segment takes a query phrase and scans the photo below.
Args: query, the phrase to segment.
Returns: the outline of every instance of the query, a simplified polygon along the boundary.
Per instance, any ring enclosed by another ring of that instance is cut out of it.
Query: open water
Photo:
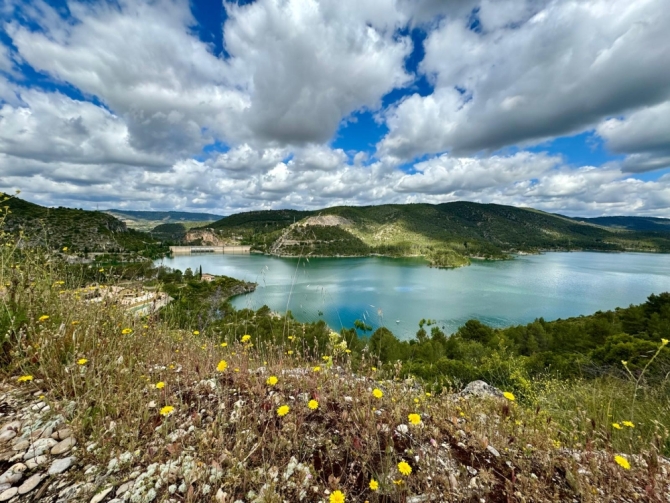
[[[521,256],[509,261],[477,261],[467,267],[449,270],[431,269],[422,259],[360,258],[328,258],[292,259],[253,255],[232,255],[216,254],[179,256],[161,261],[168,267],[181,269],[202,267],[205,272],[259,283],[256,291],[233,299],[234,307],[258,309],[264,305],[281,314],[291,309],[296,319],[307,322],[323,319],[331,328],[352,327],[355,320],[360,319],[373,327],[386,326],[402,339],[411,338],[416,332],[420,318],[433,319],[450,334],[469,319],[476,319],[495,327],[529,323],[539,317],[550,320],[588,314],[644,302],[649,294],[670,291],[670,255],[630,253],[563,252]]]

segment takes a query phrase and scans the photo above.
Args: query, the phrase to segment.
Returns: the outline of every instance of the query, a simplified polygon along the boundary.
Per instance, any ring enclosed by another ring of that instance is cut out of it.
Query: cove
[[[361,258],[282,258],[260,255],[183,255],[156,261],[168,267],[182,270],[202,267],[203,271],[258,283],[257,291],[231,299],[236,308],[258,309],[264,305],[283,314],[289,308],[297,320],[304,322],[323,320],[332,328],[352,327],[355,320],[361,319],[374,328],[385,326],[401,339],[413,338],[422,318],[434,320],[450,334],[471,318],[495,327],[524,324],[541,317],[547,320],[583,315],[644,302],[648,295],[670,290],[670,255],[634,253],[557,252],[520,256],[508,261],[476,261],[468,267],[448,270],[429,268],[423,259]]]

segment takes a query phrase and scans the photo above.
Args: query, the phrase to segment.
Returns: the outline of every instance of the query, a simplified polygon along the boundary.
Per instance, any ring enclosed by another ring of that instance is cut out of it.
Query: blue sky
[[[623,0],[586,0],[580,3],[519,0],[442,2],[437,0],[267,0],[220,2],[197,0],[6,1],[0,13],[0,191],[21,190],[26,198],[42,204],[145,209],[204,209],[226,213],[249,209],[467,200],[526,206],[573,215],[639,214],[670,217],[670,56],[658,48],[670,45],[665,24],[670,17],[661,0],[632,5]]]

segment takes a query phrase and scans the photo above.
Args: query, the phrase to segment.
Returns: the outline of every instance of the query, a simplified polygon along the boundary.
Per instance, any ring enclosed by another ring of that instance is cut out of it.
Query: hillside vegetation
[[[122,222],[116,218],[103,212],[59,207],[49,208],[25,201],[17,197],[0,193],[0,208],[8,213],[4,217],[4,230],[14,236],[21,236],[20,246],[27,247],[41,246],[51,250],[68,250],[73,258],[75,253],[83,256],[89,253],[103,253],[114,254],[123,253],[151,257],[159,256],[167,250],[159,241],[144,233],[130,229]]]
[[[132,501],[364,502],[397,503],[436,501],[550,502],[665,501],[670,495],[670,464],[667,460],[670,417],[667,370],[668,295],[652,296],[646,304],[618,312],[496,331],[470,322],[449,339],[426,321],[413,342],[398,342],[387,329],[380,329],[369,339],[358,336],[364,325],[334,334],[323,322],[300,324],[288,313],[283,317],[267,309],[235,311],[225,299],[246,286],[227,277],[206,286],[193,274],[132,265],[130,269],[179,298],[165,311],[146,319],[132,317],[113,302],[89,303],[85,298],[89,268],[17,246],[11,235],[0,235],[0,371],[3,396],[0,466],[13,493],[32,490],[17,501],[87,501],[115,498]],[[486,378],[506,392],[480,396],[461,393],[465,371]],[[541,372],[533,357],[549,353],[565,358],[562,372]],[[578,377],[589,361],[606,361],[610,352],[630,360],[601,367],[601,372]],[[108,283],[128,275],[122,269],[103,273]],[[16,476],[12,459],[23,459],[26,464]],[[39,441],[42,459],[30,463]],[[67,444],[46,443],[52,434]]]
[[[631,224],[636,230],[604,226],[530,209],[490,204],[454,202],[435,205],[421,204],[369,206],[365,207],[336,207],[315,211],[280,210],[243,213],[226,217],[208,226],[224,239],[236,239],[242,244],[252,245],[254,250],[279,255],[362,256],[376,254],[391,256],[424,256],[434,265],[444,267],[465,265],[473,258],[500,259],[517,252],[532,253],[545,250],[581,250],[670,252],[670,233],[658,231],[662,224],[649,228],[639,224]],[[340,223],[319,221],[326,216],[340,217]]]

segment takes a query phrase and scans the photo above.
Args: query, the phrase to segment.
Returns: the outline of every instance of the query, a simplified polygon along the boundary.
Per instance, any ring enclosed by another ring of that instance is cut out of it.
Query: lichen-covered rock
[[[503,392],[497,388],[481,380],[471,381],[460,393],[463,396],[492,397],[503,398]]]

